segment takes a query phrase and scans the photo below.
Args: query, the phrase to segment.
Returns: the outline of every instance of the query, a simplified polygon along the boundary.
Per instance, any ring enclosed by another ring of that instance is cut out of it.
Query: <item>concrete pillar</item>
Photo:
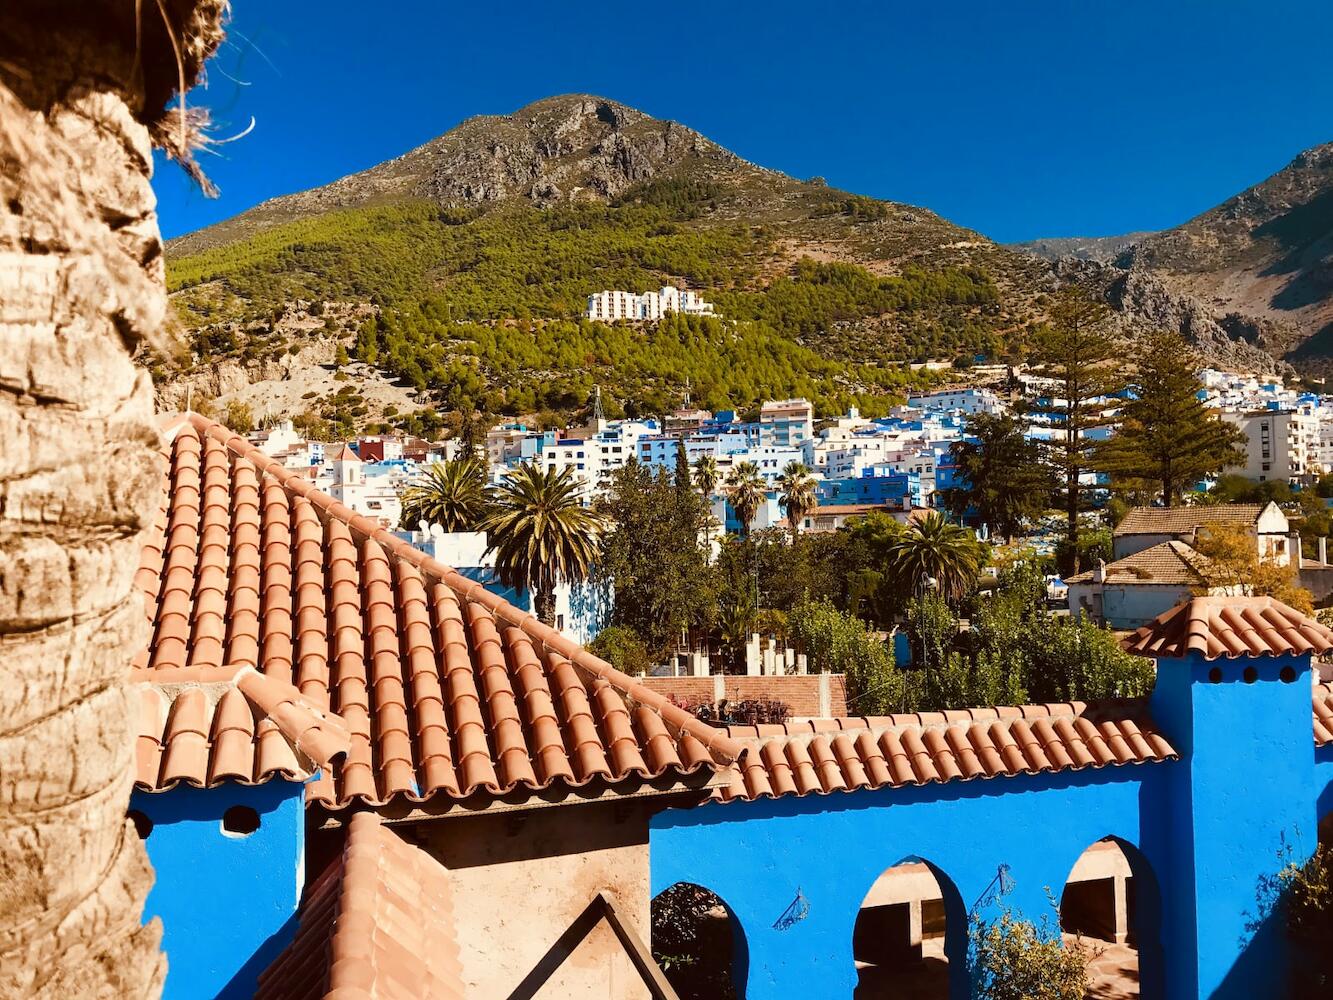
[[[1127,877],[1122,873],[1117,873],[1113,878],[1113,925],[1114,943],[1123,944],[1127,942],[1129,934],[1129,922],[1127,892]]]
[[[822,671],[818,676],[818,694],[819,716],[825,718],[832,716],[831,705],[831,674]]]
[[[909,946],[920,958],[923,940],[922,899],[914,898],[908,903],[908,930]]]
[[[1321,536],[1318,540],[1318,557],[1321,564],[1327,565],[1327,536]]]
[[[761,673],[766,676],[772,676],[777,672],[776,668],[775,649],[770,645],[763,647],[761,651]]]
[[[1303,552],[1300,535],[1296,532],[1292,532],[1289,537],[1289,543],[1291,551],[1291,560],[1298,570],[1303,567]]]
[[[713,696],[714,703],[718,703],[726,699],[725,675],[721,674],[714,675]]]
[[[746,676],[759,676],[761,671],[759,635],[753,633],[746,642]]]
[[[796,673],[803,675],[808,674],[808,659],[807,655],[803,653],[796,654]]]

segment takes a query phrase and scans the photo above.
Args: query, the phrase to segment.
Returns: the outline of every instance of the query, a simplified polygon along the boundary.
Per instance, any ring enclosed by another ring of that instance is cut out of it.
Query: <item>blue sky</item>
[[[751,161],[802,177],[820,174],[838,188],[924,206],[1001,241],[1065,235],[1106,235],[1175,225],[1279,169],[1303,148],[1333,140],[1333,7],[1329,0],[956,0],[952,3],[790,3],[785,0],[682,0],[673,4],[528,2],[501,3],[233,0],[232,36],[190,101],[210,106],[224,137],[255,121],[253,132],[201,160],[223,195],[205,200],[173,165],[159,162],[156,180],[163,231],[169,237],[233,215],[269,197],[312,187],[402,153],[475,114],[508,112],[541,97],[570,92],[593,92],[690,125]]]

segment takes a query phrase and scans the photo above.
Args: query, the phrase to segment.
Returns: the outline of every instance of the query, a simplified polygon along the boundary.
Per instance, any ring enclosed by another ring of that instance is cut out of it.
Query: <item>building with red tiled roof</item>
[[[304,791],[311,780],[346,757],[351,741],[342,720],[306,699],[293,685],[248,666],[195,665],[133,670],[130,691],[139,722],[135,750],[135,785],[129,813],[140,836],[145,838],[156,877],[144,914],[162,919],[163,947],[169,957],[165,997],[249,995],[262,960],[275,954],[300,893],[297,877],[305,854]],[[243,919],[219,919],[220,915],[243,915]]]
[[[431,856],[455,872],[454,891],[473,921],[499,920],[541,898],[530,934],[518,938],[470,976],[479,997],[507,993],[590,900],[566,890],[570,880],[594,883],[616,896],[632,924],[647,928],[647,822],[652,813],[675,801],[696,802],[726,779],[718,772],[738,757],[740,745],[545,625],[362,517],[215,422],[191,414],[166,422],[165,503],[138,572],[152,638],[135,663],[136,675],[155,692],[145,696],[141,780],[165,804],[204,790],[219,802],[233,792],[261,796],[304,787],[316,832],[306,849],[316,861],[341,848],[344,824],[357,809],[374,808],[389,818],[428,825]],[[615,934],[599,927],[581,945],[599,960],[571,962],[555,979],[573,991],[608,968],[634,976],[634,963]],[[161,822],[149,832],[149,855],[168,869],[176,863]],[[505,854],[504,877],[475,857],[480,845]],[[592,836],[604,848],[586,856],[583,829],[603,823],[615,834]],[[321,753],[335,727],[346,742],[345,753]],[[290,890],[296,880],[267,876]],[[302,841],[282,813],[295,845]],[[200,932],[200,948],[216,939]],[[259,830],[280,829],[277,817]]]
[[[1158,659],[1158,685],[1150,700],[990,709],[727,730],[711,728],[535,619],[361,517],[216,424],[191,415],[168,426],[166,506],[138,573],[153,637],[135,665],[141,703],[139,801],[156,802],[148,850],[176,923],[175,970],[208,967],[232,928],[278,919],[280,928],[242,957],[264,996],[357,997],[670,996],[648,948],[651,895],[682,881],[714,891],[733,930],[734,982],[750,1000],[851,994],[862,971],[889,963],[857,921],[881,874],[903,863],[936,886],[951,993],[966,995],[967,915],[989,913],[999,890],[1016,911],[1038,917],[1089,850],[1124,854],[1111,877],[1133,933],[1144,997],[1260,996],[1281,966],[1278,934],[1244,946],[1243,912],[1290,831],[1316,828],[1318,803],[1333,803],[1333,694],[1311,685],[1311,657],[1333,650],[1333,632],[1268,599],[1202,598],[1182,605],[1131,637],[1131,650]],[[313,879],[296,920],[294,888],[303,863]],[[250,888],[261,878],[287,894],[266,896]]]

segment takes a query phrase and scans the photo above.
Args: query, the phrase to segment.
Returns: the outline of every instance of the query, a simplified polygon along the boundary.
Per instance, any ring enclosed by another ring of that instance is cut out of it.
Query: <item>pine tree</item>
[[[1208,410],[1200,396],[1203,386],[1197,375],[1203,360],[1180,335],[1173,333],[1157,333],[1143,341],[1136,373],[1130,381],[1132,397],[1123,407],[1119,429],[1098,451],[1098,466],[1112,476],[1113,483],[1151,482],[1160,489],[1163,503],[1169,507],[1179,501],[1185,489],[1200,480],[1213,476],[1229,465],[1244,464],[1243,433]]]
[[[1045,446],[1047,460],[1055,466],[1062,480],[1069,541],[1076,554],[1083,489],[1080,478],[1093,467],[1094,442],[1088,432],[1112,422],[1107,400],[1124,389],[1124,376],[1120,360],[1124,353],[1121,341],[1108,328],[1109,307],[1082,289],[1064,289],[1051,312],[1051,323],[1035,335],[1032,354],[1035,371],[1055,383],[1046,400],[1034,407],[1034,413],[1048,417],[1057,433]],[[1075,573],[1079,569],[1075,553]]]
[[[944,491],[944,504],[960,520],[970,511],[993,532],[1011,538],[1021,531],[1023,519],[1041,515],[1057,487],[1052,468],[1042,461],[1040,446],[1026,437],[1027,423],[1020,417],[980,413],[967,418],[966,438],[950,445],[950,453],[967,487]]]

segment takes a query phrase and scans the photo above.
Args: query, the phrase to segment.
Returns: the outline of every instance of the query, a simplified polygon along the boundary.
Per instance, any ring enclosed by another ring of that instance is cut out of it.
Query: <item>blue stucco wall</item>
[[[1311,714],[1310,658],[1203,659],[1195,655],[1187,660],[1160,660],[1152,705],[1153,716],[1182,755],[1182,766],[1171,768],[1163,800],[1153,804],[1167,844],[1171,884],[1165,917],[1176,935],[1168,976],[1171,997],[1281,996],[1287,967],[1284,936],[1269,910],[1262,882],[1280,869],[1287,858],[1303,861],[1316,845],[1318,816]],[[1246,681],[1246,670],[1253,670],[1254,681]]]
[[[1289,859],[1301,861],[1315,847],[1318,817],[1333,810],[1333,749],[1315,752],[1312,740],[1308,657],[1209,661],[1196,659],[1161,662],[1151,715],[1182,756],[1178,761],[1036,775],[668,810],[653,819],[650,836],[652,893],[686,880],[718,893],[738,921],[744,946],[739,962],[747,1000],[802,996],[849,997],[856,982],[852,951],[853,930],[861,901],[884,869],[917,857],[934,868],[951,913],[947,940],[953,1000],[968,996],[966,918],[1006,865],[1014,885],[1007,904],[1034,920],[1050,912],[1047,890],[1057,898],[1082,851],[1104,836],[1119,839],[1135,875],[1142,998],[1226,1000],[1280,995],[1286,967],[1284,942],[1261,886]],[[780,919],[799,892],[809,906],[804,918],[788,925]]]
[[[1170,764],[1055,775],[1041,775],[710,806],[664,812],[654,819],[650,835],[652,893],[683,880],[703,885],[721,896],[743,928],[748,964],[747,1000],[800,996],[850,997],[856,981],[852,950],[853,929],[862,900],[882,871],[908,858],[919,858],[934,867],[951,909],[946,947],[951,960],[951,997],[966,998],[966,912],[993,887],[1000,865],[1007,865],[1014,885],[1007,903],[1034,918],[1049,910],[1047,888],[1058,895],[1083,850],[1105,836],[1116,836],[1132,847],[1139,842],[1141,805]],[[809,905],[805,918],[788,927],[774,926],[799,891]],[[1139,909],[1151,923],[1150,904]]]
[[[239,1000],[253,996],[257,976],[292,938],[303,873],[304,831],[303,784],[275,779],[258,787],[229,783],[207,790],[182,786],[163,793],[134,792],[130,808],[147,816],[154,824],[145,844],[157,878],[145,906],[145,921],[157,915],[163,921],[163,948],[169,961],[164,1000],[202,1000],[214,997]],[[248,806],[260,815],[260,828],[245,837],[222,832],[222,814],[235,805]]]

